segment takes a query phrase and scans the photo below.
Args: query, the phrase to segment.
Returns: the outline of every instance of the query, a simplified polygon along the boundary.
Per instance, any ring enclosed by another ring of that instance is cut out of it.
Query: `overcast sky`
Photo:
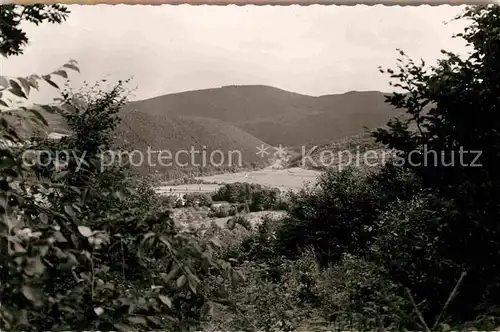
[[[377,66],[395,66],[398,54],[395,48],[401,48],[412,57],[421,58],[434,64],[442,49],[466,53],[462,40],[450,38],[464,27],[464,22],[445,23],[462,11],[463,7],[445,5],[441,6],[323,6],[315,5],[306,7],[294,6],[153,6],[99,5],[89,6],[69,5],[71,12],[66,22],[60,25],[26,25],[26,31],[30,39],[30,44],[23,55],[2,60],[2,74],[17,76],[50,72],[71,58],[79,61],[81,73],[71,77],[78,85],[83,79],[92,83],[109,74],[109,79],[125,79],[133,75],[133,84],[139,87],[132,99],[144,99],[168,93],[230,85],[257,84],[270,85],[295,92],[313,95],[341,93],[353,90],[373,90],[390,91],[387,77],[378,72]]]

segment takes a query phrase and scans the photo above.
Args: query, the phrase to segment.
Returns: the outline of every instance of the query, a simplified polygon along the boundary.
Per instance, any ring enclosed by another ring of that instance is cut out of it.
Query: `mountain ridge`
[[[181,150],[193,146],[207,145],[210,150],[240,150],[247,163],[266,164],[267,158],[256,158],[256,147],[262,145],[295,147],[308,144],[327,144],[333,141],[362,133],[365,126],[371,129],[385,125],[390,118],[397,116],[399,112],[385,102],[385,93],[378,91],[349,91],[345,93],[311,96],[297,93],[266,85],[233,85],[222,87],[180,92],[127,103],[118,114],[122,121],[117,133],[117,144],[123,145],[132,150],[143,150],[149,145],[155,150]],[[61,131],[66,125],[51,115],[49,130]]]
[[[140,101],[131,102],[125,107],[152,114],[164,114],[170,116],[188,115],[215,118],[230,123],[235,126],[270,144],[276,145],[280,144],[295,145],[303,143],[309,143],[319,140],[330,140],[358,133],[366,126],[371,128],[386,124],[389,119],[397,114],[392,107],[385,103],[385,93],[377,91],[351,91],[341,94],[333,94],[317,96],[309,96],[266,85],[233,85],[164,95]]]

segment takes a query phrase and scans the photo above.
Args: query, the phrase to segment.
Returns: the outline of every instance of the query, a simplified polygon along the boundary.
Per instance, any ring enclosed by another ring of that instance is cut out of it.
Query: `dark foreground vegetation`
[[[377,141],[407,157],[413,150],[442,151],[447,165],[455,153],[455,166],[446,166],[439,160],[428,160],[426,165],[413,166],[424,155],[412,154],[413,163],[396,166],[390,164],[370,173],[351,170],[325,172],[317,185],[287,197],[288,216],[279,220],[267,218],[254,231],[241,215],[233,217],[230,229],[211,228],[203,233],[181,231],[169,209],[148,184],[132,178],[126,166],[100,169],[100,153],[109,147],[119,120],[117,113],[126,101],[125,81],[108,90],[98,84],[80,92],[62,91],[62,99],[42,109],[63,114],[74,134],[58,141],[35,137],[27,143],[3,116],[1,122],[3,139],[24,145],[2,145],[0,171],[0,305],[0,322],[4,331],[79,330],[163,331],[208,330],[282,331],[323,329],[358,330],[417,330],[432,331],[500,329],[500,176],[496,168],[500,165],[500,7],[496,6],[470,7],[463,15],[471,24],[460,36],[474,48],[466,59],[447,52],[436,67],[427,69],[402,55],[397,71],[385,70],[405,92],[388,96],[388,103],[407,112],[407,116],[390,122],[388,128],[372,133]],[[61,23],[67,11],[61,7],[42,5],[22,8],[7,4],[0,8],[1,51],[5,57],[21,54],[27,39],[19,27],[21,21]],[[36,108],[15,108],[8,100],[15,97],[27,100],[31,91],[46,83],[57,89],[56,75],[67,79],[67,70],[79,70],[74,60],[49,75],[2,79],[1,109],[15,109],[15,115],[45,123]],[[216,193],[217,200],[247,204],[249,210],[276,209],[277,193],[253,185],[228,185]],[[65,167],[22,163],[22,152],[30,148],[55,152],[71,150]],[[465,154],[460,162],[458,151],[483,151],[478,161],[475,154]],[[83,166],[74,157],[86,151]],[[463,166],[467,163],[482,164],[478,167]]]

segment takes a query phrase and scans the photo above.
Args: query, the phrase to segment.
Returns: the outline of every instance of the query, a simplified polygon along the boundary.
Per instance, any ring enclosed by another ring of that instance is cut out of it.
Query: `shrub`
[[[189,207],[193,206],[197,206],[210,207],[212,204],[212,195],[207,193],[189,193],[185,195],[185,205]]]
[[[257,184],[241,183],[238,182],[226,184],[218,189],[213,197],[213,201],[224,201],[232,203],[248,204],[250,211],[254,212],[259,211],[277,209],[280,205],[280,191],[276,188],[268,188]]]
[[[407,329],[412,330],[422,329],[416,323],[416,317],[412,315],[413,308],[402,287],[391,279],[383,267],[362,258],[357,258],[350,255],[344,255],[341,263],[327,268],[321,271],[314,288],[318,298],[318,311],[327,321],[337,329],[344,330],[372,331],[377,330],[386,331],[395,330],[399,331]]]
[[[249,230],[252,230],[252,226],[250,222],[246,216],[244,215],[238,214],[228,220],[227,223],[229,229],[233,229],[236,225],[240,225]]]
[[[427,321],[432,321],[438,315],[465,267],[453,261],[454,251],[454,243],[442,239],[452,238],[450,223],[455,223],[459,212],[453,201],[449,201],[433,194],[425,194],[414,197],[411,201],[395,203],[392,208],[380,217],[380,232],[373,250],[373,261],[385,267],[391,278],[409,289],[417,302],[426,304],[419,308],[423,313]],[[464,309],[469,298],[467,294],[460,294],[448,308],[451,312],[460,309],[455,307],[458,302]],[[459,291],[463,293],[463,289]]]
[[[263,263],[247,262],[239,266],[238,270],[244,277],[245,281],[234,288],[227,284],[221,285],[216,283],[211,287],[216,292],[222,288],[227,294],[227,298],[236,305],[224,308],[220,315],[223,319],[215,319],[211,322],[216,330],[245,330],[256,331],[260,330],[271,331],[296,331],[301,321],[308,316],[308,312],[300,302],[298,295],[301,290],[301,283],[298,276],[306,271],[299,271],[292,261],[281,260],[276,258],[272,261]]]
[[[412,226],[418,229],[428,227],[429,247],[440,257],[447,258],[446,264],[460,266],[453,278],[442,270],[426,270],[421,272],[432,284],[440,278],[446,284],[457,278],[462,269],[469,272],[461,285],[462,302],[457,298],[457,306],[449,312],[457,319],[474,319],[483,306],[499,306],[500,292],[499,236],[500,200],[499,154],[500,128],[498,105],[500,68],[496,60],[500,55],[498,44],[500,39],[500,7],[496,5],[468,7],[459,18],[469,21],[467,26],[458,36],[472,49],[464,56],[445,51],[436,66],[428,68],[424,62],[417,63],[400,51],[401,55],[397,70],[380,70],[388,73],[400,91],[387,96],[387,102],[394,107],[405,111],[405,115],[391,120],[385,128],[381,128],[374,133],[376,139],[390,148],[398,150],[403,163],[421,178],[423,187],[440,196],[439,202],[454,202],[455,220],[446,220],[446,226]],[[449,211],[420,211],[431,219],[438,215],[445,219]],[[414,216],[413,222],[427,223],[427,219]],[[439,243],[432,242],[435,237],[439,237]],[[433,287],[428,293],[435,292]],[[412,163],[406,162],[411,158]]]
[[[226,205],[218,206],[216,207],[212,205],[208,217],[223,218],[233,216],[237,214],[238,212],[237,208],[233,205],[228,206]]]
[[[2,154],[9,161],[1,171],[2,197],[1,213],[6,222],[0,224],[0,266],[2,303],[0,310],[2,326],[9,330],[110,330],[155,329],[184,330],[199,326],[211,302],[201,291],[206,275],[212,273],[232,277],[229,264],[212,257],[216,241],[204,241],[188,235],[181,236],[168,211],[159,210],[159,198],[147,184],[132,181],[123,167],[111,167],[101,171],[99,163],[101,153],[110,147],[110,137],[117,124],[116,114],[124,102],[122,83],[108,91],[102,91],[98,86],[85,95],[64,94],[64,105],[71,113],[52,106],[68,118],[73,134],[57,142],[38,140],[35,147],[54,153],[63,150],[77,153],[70,156],[81,156],[85,160],[69,159],[65,170],[58,170],[54,165],[26,167],[16,156],[31,146],[2,147]],[[14,89],[22,86],[11,83]],[[23,94],[30,92],[24,87]]]

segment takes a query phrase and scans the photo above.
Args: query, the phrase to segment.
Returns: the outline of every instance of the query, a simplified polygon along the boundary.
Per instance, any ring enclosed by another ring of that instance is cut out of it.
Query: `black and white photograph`
[[[341,331],[500,331],[500,21],[499,4],[450,5],[230,5],[21,4],[0,4],[0,291],[0,332],[19,331],[227,331],[312,332]]]

